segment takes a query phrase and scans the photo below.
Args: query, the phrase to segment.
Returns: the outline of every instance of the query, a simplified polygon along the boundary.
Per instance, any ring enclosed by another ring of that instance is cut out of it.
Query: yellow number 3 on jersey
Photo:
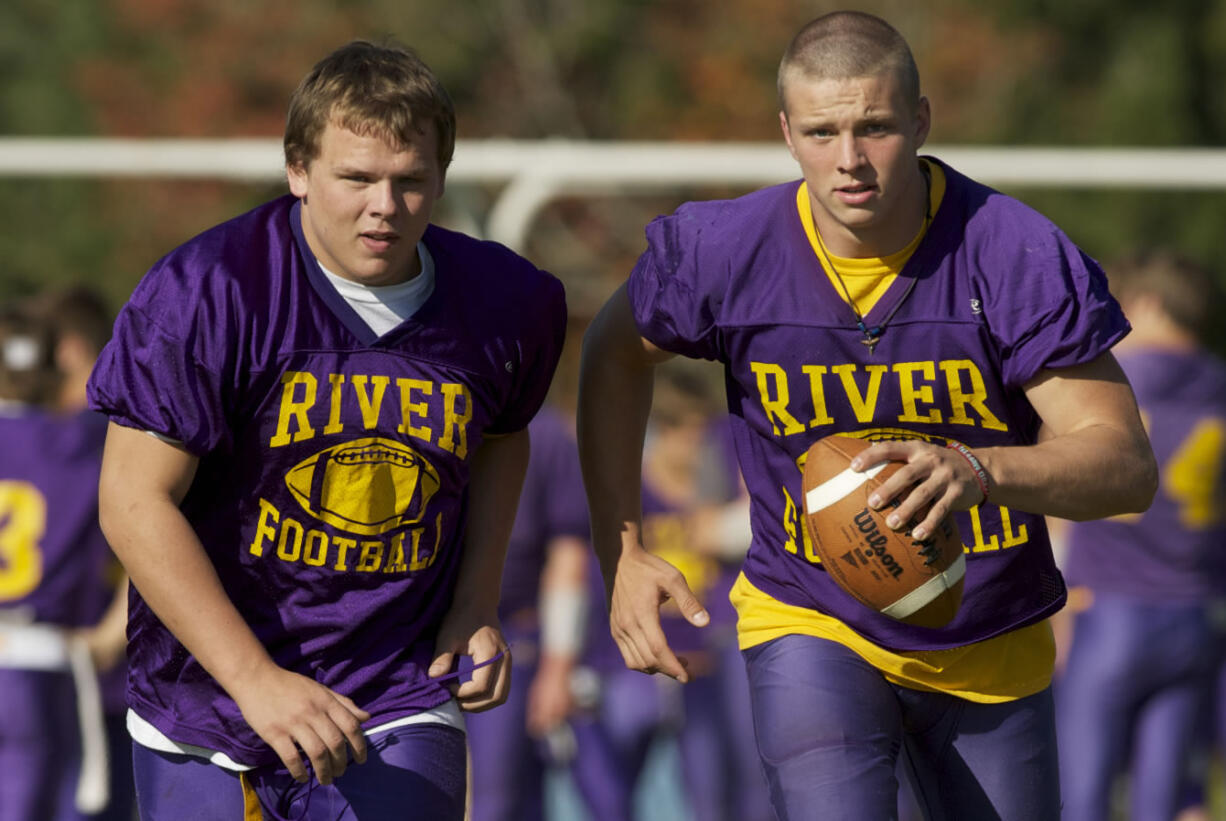
[[[35,589],[42,580],[43,564],[40,542],[45,532],[46,522],[46,501],[35,485],[25,482],[0,480],[0,603],[23,598]]]

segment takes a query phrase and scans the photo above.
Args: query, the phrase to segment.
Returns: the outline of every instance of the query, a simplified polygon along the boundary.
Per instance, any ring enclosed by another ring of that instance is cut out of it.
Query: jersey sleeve
[[[229,442],[232,435],[227,421],[225,367],[219,342],[231,333],[217,300],[201,296],[182,282],[161,282],[174,274],[154,268],[117,317],[112,338],[102,352],[87,385],[90,407],[109,416],[112,421],[181,442],[188,451],[199,457]]]
[[[1056,235],[1050,242],[1020,251],[1023,262],[1014,269],[1007,299],[993,311],[992,323],[994,331],[1002,346],[1003,374],[1007,384],[1022,386],[1044,369],[1059,369],[1089,362],[1106,352],[1131,329],[1121,308],[1109,291],[1106,277],[1099,265],[1062,235]]]
[[[653,220],[646,229],[648,246],[629,276],[627,291],[635,320],[641,335],[661,349],[693,358],[715,360],[721,358],[717,320],[720,301],[718,285],[725,264],[706,252],[705,244],[715,226],[699,216],[691,206],[683,206],[675,214]]]
[[[494,435],[512,433],[525,428],[543,404],[559,360],[566,331],[567,312],[564,289],[560,281],[550,275],[539,273],[541,285],[533,289],[534,297],[531,310],[524,309],[521,314],[526,321],[519,336],[515,375],[511,382],[510,395],[502,413],[495,419],[488,432]]]

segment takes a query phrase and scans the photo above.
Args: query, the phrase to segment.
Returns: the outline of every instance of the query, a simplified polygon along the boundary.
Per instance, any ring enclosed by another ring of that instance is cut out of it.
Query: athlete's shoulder
[[[757,190],[735,198],[684,202],[671,214],[658,217],[650,223],[647,230],[649,243],[663,242],[700,242],[715,248],[752,246],[757,236],[768,236],[777,230],[779,216],[796,216],[796,191],[801,181],[794,180]]]
[[[105,432],[105,418],[91,412],[79,414],[58,413],[34,406],[15,406],[6,408],[0,414],[0,449],[4,454],[5,469],[10,472],[4,478],[19,479],[24,469],[36,464],[39,471],[54,471],[58,468],[64,475],[85,468],[96,468],[100,463]]]
[[[1226,414],[1226,361],[1206,349],[1175,350],[1146,346],[1127,349],[1119,354],[1118,359],[1140,402],[1144,405],[1169,403],[1180,404],[1198,404],[1217,413]]]
[[[949,207],[962,225],[961,242],[972,252],[996,256],[1003,260],[1012,255],[1015,262],[1022,263],[1032,260],[1045,260],[1052,255],[1067,255],[1078,250],[1064,230],[1030,205],[970,178],[936,158],[928,157],[929,161],[937,163],[945,174],[945,195],[941,208]]]
[[[496,325],[530,325],[545,316],[558,320],[565,319],[565,298],[563,285],[559,279],[501,243],[479,238],[431,224],[422,238],[434,261],[437,280],[462,301],[465,314]]]
[[[735,279],[751,270],[755,278],[780,275],[789,270],[789,255],[807,248],[795,203],[799,180],[757,190],[737,198],[686,202],[670,214],[658,217],[649,223],[646,229],[647,247],[631,275],[632,290],[644,281],[685,282],[688,290],[712,295],[720,302],[734,287]]]
[[[975,245],[989,245],[1007,247],[1012,250],[1027,247],[1032,249],[1050,246],[1073,247],[1072,243],[1063,230],[1050,219],[1034,208],[1018,199],[968,177],[937,158],[927,158],[941,167],[946,181],[946,194],[941,207],[948,205],[958,214],[965,226],[963,242]]]
[[[286,194],[201,232],[166,254],[151,267],[133,292],[130,305],[149,307],[159,314],[174,304],[180,312],[199,304],[214,302],[236,290],[269,287],[274,273],[288,266],[296,252],[291,216],[296,198]]]
[[[1053,221],[1026,203],[969,178],[937,160],[946,178],[946,194],[941,204],[933,230],[958,251],[957,257],[968,262],[963,269],[977,283],[975,289],[984,300],[1021,298],[1021,303],[1013,302],[1014,310],[1021,304],[1047,304],[1064,299],[1067,293],[1088,293],[1099,301],[1110,302],[1105,275],[1099,263],[1082,249]]]
[[[3,449],[7,456],[21,449],[24,443],[51,441],[43,437],[52,424],[52,417],[48,412],[35,405],[12,404],[0,407],[0,449]]]
[[[439,268],[446,268],[448,275],[474,280],[487,280],[492,287],[517,288],[526,283],[539,282],[543,283],[556,282],[556,278],[538,267],[525,257],[499,242],[479,238],[431,223],[422,238]]]

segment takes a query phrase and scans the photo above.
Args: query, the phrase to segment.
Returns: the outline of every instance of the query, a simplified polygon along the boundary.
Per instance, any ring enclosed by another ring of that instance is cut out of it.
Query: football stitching
[[[385,462],[393,462],[401,466],[409,467],[415,465],[415,460],[411,454],[394,450],[385,446],[368,446],[355,450],[337,450],[332,455],[332,462],[351,465],[355,464]]]

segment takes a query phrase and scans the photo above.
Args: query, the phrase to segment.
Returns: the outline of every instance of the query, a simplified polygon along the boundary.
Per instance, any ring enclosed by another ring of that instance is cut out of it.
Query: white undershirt
[[[433,261],[424,243],[418,242],[417,250],[421,265],[421,273],[406,282],[385,286],[368,286],[342,277],[330,271],[319,262],[319,267],[336,291],[378,336],[382,336],[416,313],[434,291],[435,274]]]

